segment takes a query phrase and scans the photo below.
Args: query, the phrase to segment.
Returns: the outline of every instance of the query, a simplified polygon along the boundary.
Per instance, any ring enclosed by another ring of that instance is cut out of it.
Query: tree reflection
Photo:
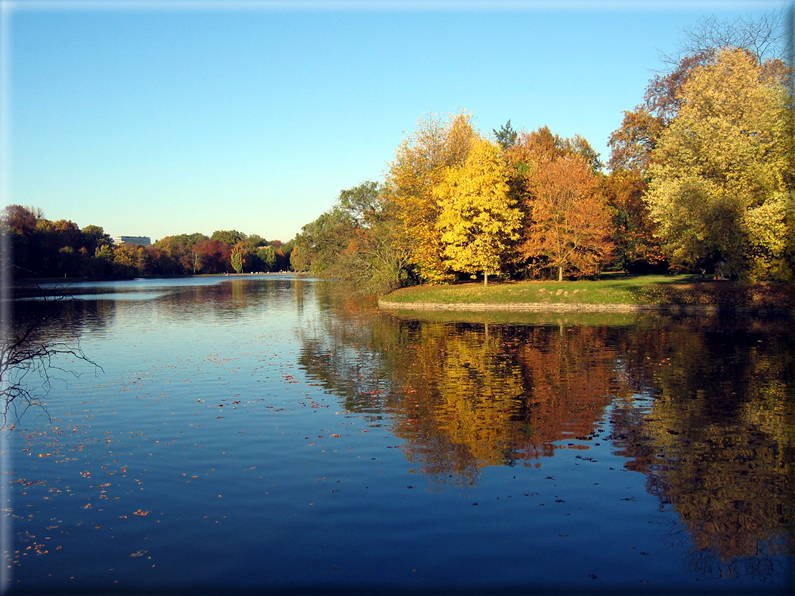
[[[682,518],[694,547],[693,565],[706,572],[705,561],[710,562],[709,574],[760,573],[774,565],[770,557],[783,553],[793,554],[793,466],[795,423],[795,342],[787,321],[731,320],[719,322],[690,320],[627,336],[626,352],[635,356],[628,369],[654,381],[646,390],[653,398],[643,410],[628,404],[617,410],[613,422],[614,438],[622,454],[632,459],[626,467],[648,474],[648,489],[660,499],[661,505],[670,505]],[[699,551],[712,553],[712,557],[702,558]],[[767,558],[768,566],[759,562]]]
[[[793,465],[795,450],[795,334],[786,320],[651,317],[631,326],[522,325],[404,320],[359,306],[347,298],[335,303],[332,292],[325,294],[325,308],[335,315],[324,318],[323,332],[305,338],[302,362],[309,374],[342,398],[347,409],[386,417],[401,440],[406,457],[437,483],[477,483],[480,469],[490,465],[539,465],[540,458],[552,456],[563,442],[591,437],[610,405],[611,440],[618,454],[627,458],[626,468],[646,474],[648,490],[680,516],[693,547],[690,566],[704,575],[752,574],[771,577],[780,572],[776,555],[793,553]]]
[[[134,301],[21,302],[14,328],[20,332],[43,315],[48,322],[27,336],[32,345],[62,342],[72,346],[82,333],[99,331],[127,308],[169,309],[177,322],[209,311],[215,320],[238,319],[286,305],[299,311],[301,348],[299,363],[308,377],[334,396],[346,410],[391,427],[411,465],[438,484],[475,484],[484,466],[536,466],[564,446],[583,448],[610,412],[610,441],[616,453],[626,458],[626,468],[646,474],[648,491],[677,513],[693,547],[689,564],[704,575],[739,574],[780,575],[781,554],[793,555],[793,463],[795,459],[795,333],[789,320],[653,316],[613,325],[522,324],[404,319],[379,311],[374,303],[364,302],[336,284],[272,280],[265,283],[237,282],[183,289],[138,307]]]
[[[340,295],[335,307],[333,287],[327,287],[322,303],[336,314],[323,319],[324,332],[304,336],[301,363],[312,377],[343,399],[348,411],[389,414],[394,434],[405,440],[404,450],[408,459],[418,464],[420,471],[441,482],[476,482],[481,467],[492,465],[537,465],[538,458],[552,456],[559,441],[590,436],[612,398],[623,390],[623,380],[615,371],[615,355],[608,346],[607,329],[599,327],[532,326],[454,323],[443,324],[399,319],[371,310],[364,316],[359,304]]]

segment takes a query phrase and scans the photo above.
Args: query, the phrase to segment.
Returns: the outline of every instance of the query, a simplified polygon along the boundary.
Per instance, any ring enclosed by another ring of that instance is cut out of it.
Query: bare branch
[[[61,358],[69,356],[92,366],[98,371],[104,369],[85,354],[77,337],[70,337],[69,333],[48,332],[45,326],[46,316],[42,311],[26,321],[10,316],[11,306],[6,298],[3,310],[3,332],[0,344],[0,427],[8,427],[10,413],[17,419],[32,406],[44,407],[43,399],[50,391],[55,380],[65,380],[58,373],[75,376],[79,376],[76,371],[64,368],[59,362]],[[39,299],[45,302],[61,302],[72,299],[64,295],[48,296],[39,288]]]
[[[669,67],[676,67],[686,56],[712,52],[720,48],[733,47],[748,50],[760,64],[768,60],[785,62],[791,54],[793,40],[786,30],[787,16],[782,8],[756,19],[742,17],[730,22],[722,21],[715,16],[703,17],[696,25],[683,29],[681,40],[676,51],[672,54],[660,52],[660,60]]]

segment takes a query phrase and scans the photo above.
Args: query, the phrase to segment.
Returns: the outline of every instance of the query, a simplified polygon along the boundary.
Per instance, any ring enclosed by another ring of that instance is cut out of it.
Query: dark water
[[[795,457],[795,327],[788,319],[632,316],[570,317],[555,315],[508,319],[471,315],[469,321],[419,320],[382,313],[332,284],[271,276],[267,278],[85,285],[72,290],[82,299],[61,303],[27,301],[16,304],[20,323],[43,309],[49,314],[39,340],[77,342],[101,370],[69,356],[56,360],[48,393],[35,374],[24,379],[38,402],[11,404],[4,435],[5,586],[15,592],[238,593],[332,592],[559,593],[791,593],[793,588],[793,464]]]

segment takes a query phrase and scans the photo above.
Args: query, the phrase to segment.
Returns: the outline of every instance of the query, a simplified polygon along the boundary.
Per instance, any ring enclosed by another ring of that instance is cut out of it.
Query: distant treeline
[[[117,246],[101,226],[89,225],[83,228],[68,220],[49,221],[38,208],[11,205],[4,208],[1,219],[3,239],[3,267],[12,266],[15,278],[48,278],[79,277],[92,280],[121,279],[143,276],[162,276],[280,271],[289,269],[292,242],[268,241],[256,234],[248,236],[235,230],[218,230],[208,237],[200,233],[167,236],[150,246],[123,243]]]

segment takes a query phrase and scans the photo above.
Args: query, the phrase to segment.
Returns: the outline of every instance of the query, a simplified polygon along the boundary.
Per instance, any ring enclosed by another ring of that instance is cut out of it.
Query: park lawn
[[[473,303],[498,304],[535,303],[548,304],[679,304],[761,308],[779,308],[790,309],[795,306],[795,287],[791,284],[786,285],[761,283],[747,284],[703,279],[696,275],[651,275],[637,276],[609,273],[597,280],[493,282],[486,286],[476,282],[445,285],[425,285],[402,288],[384,297],[384,301],[402,303],[469,304]]]

